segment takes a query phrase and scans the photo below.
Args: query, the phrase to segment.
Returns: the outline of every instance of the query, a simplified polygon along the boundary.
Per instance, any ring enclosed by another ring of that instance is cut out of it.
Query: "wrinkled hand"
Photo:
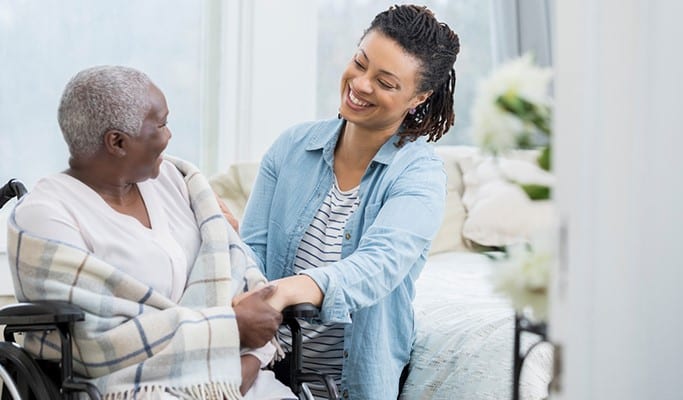
[[[215,195],[218,203],[222,213],[234,230],[239,233],[239,222],[229,209],[223,200],[216,194]]]
[[[280,312],[269,305],[267,301],[273,294],[277,288],[271,285],[268,285],[248,295],[237,302],[233,302],[233,308],[235,312],[240,338],[241,345],[252,348],[258,348],[264,346],[274,335],[282,321],[282,316]]]

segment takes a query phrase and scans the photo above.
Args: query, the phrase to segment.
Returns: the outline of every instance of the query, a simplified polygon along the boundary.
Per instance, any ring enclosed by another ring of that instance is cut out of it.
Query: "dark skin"
[[[252,355],[242,355],[241,358],[242,380],[239,390],[243,396],[251,387],[255,381],[258,373],[260,369],[260,362],[258,358]]]
[[[123,174],[120,165],[125,163],[125,149],[128,140],[121,132],[112,130],[105,134],[105,146],[92,157],[87,159],[71,157],[69,161],[70,167],[64,172],[84,183],[100,195],[104,201],[119,213],[134,217],[145,227],[152,228],[144,201],[135,182],[130,180]]]
[[[144,120],[139,134],[135,136],[113,129],[104,134],[102,145],[93,156],[85,157],[72,155],[69,160],[69,167],[65,173],[83,182],[99,194],[106,203],[119,213],[132,216],[147,228],[151,229],[150,218],[143,198],[136,183],[158,176],[163,153],[172,135],[167,126],[168,108],[163,94],[155,85],[149,87],[148,95],[152,106]],[[275,291],[275,287],[267,287],[234,307],[241,345],[252,348],[262,347],[273,337],[282,320],[281,313],[268,305],[267,301]],[[260,361],[252,355],[241,356],[242,383],[240,390],[243,395],[253,384],[260,368]]]
[[[282,314],[269,305],[267,301],[277,289],[272,286],[267,286],[257,292],[256,294],[233,306],[240,336],[240,342],[242,346],[253,348],[258,348],[264,346],[267,342],[271,340],[282,321]],[[260,369],[260,360],[251,354],[246,354],[241,357],[242,384],[241,382],[240,391],[242,395],[252,386]]]

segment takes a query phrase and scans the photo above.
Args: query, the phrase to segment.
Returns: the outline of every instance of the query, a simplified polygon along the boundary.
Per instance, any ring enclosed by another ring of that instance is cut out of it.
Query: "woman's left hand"
[[[266,286],[276,286],[277,290],[268,297],[267,301],[270,306],[281,312],[285,307],[296,304],[305,303],[311,303],[317,306],[321,305],[323,298],[323,293],[314,281],[306,275],[301,274],[287,277],[271,281]],[[233,307],[246,298],[262,289],[262,287],[243,293],[234,296],[232,302]]]

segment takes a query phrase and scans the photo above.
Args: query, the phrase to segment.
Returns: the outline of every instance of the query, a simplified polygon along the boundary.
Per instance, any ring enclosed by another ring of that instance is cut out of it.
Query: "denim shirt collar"
[[[319,129],[310,139],[306,147],[306,151],[311,151],[322,150],[324,159],[328,165],[332,166],[334,150],[340,134],[344,126],[346,121],[342,119],[327,120],[324,129]],[[399,139],[398,135],[394,133],[381,147],[374,157],[372,161],[386,165],[390,164],[396,154],[400,148],[395,145]]]

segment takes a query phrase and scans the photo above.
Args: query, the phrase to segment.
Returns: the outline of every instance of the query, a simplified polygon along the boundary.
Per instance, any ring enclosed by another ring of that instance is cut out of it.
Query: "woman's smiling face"
[[[341,99],[340,114],[348,121],[368,129],[395,132],[400,126],[407,112],[428,98],[429,92],[415,93],[420,77],[420,63],[416,58],[406,53],[398,43],[378,31],[369,31],[359,45],[358,49],[342,74],[341,83]]]

